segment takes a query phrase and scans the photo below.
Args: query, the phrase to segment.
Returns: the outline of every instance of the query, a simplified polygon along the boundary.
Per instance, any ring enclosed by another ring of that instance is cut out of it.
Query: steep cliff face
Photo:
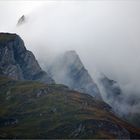
[[[104,98],[104,102],[105,100],[112,108],[117,114],[119,114],[123,111],[120,110],[120,104],[124,105],[123,104],[123,94],[121,89],[116,81],[110,79],[104,75],[100,75],[102,76],[98,79],[99,83],[98,84],[101,92],[102,92]]]
[[[109,100],[109,101],[112,105],[115,101],[116,100],[117,101],[121,101],[121,98],[122,92],[117,82],[108,78],[109,77],[103,76],[101,76],[103,77],[99,79],[100,83],[101,84],[103,89],[104,89],[105,93],[106,99]]]
[[[89,94],[98,99],[101,99],[101,96],[97,86],[91,77],[88,72],[85,68],[76,52],[74,51],[68,51],[61,56],[62,57],[57,58],[54,62],[50,67],[49,72],[57,83],[65,84],[66,85],[73,89],[77,90],[77,91]]]
[[[104,100],[111,106],[115,113],[121,117],[121,118],[126,120],[130,123],[136,126],[136,127],[140,127],[140,110],[139,105],[140,97],[135,95],[136,94],[126,96],[121,89],[116,81],[112,80],[108,78],[104,75],[103,74],[99,80],[100,84],[100,90],[105,93],[101,93],[104,94]]]
[[[18,35],[14,34],[4,33],[0,33],[0,73],[1,75],[5,75],[17,80],[35,80],[47,83],[53,83],[54,81],[49,77],[47,73],[42,70],[34,56],[32,52],[28,51],[25,47],[24,43],[20,37]]]

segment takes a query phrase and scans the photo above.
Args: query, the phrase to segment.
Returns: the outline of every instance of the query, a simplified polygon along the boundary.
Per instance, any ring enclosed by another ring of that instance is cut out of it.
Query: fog
[[[108,77],[118,82],[125,96],[133,95],[140,96],[140,85],[139,87],[140,79],[140,38],[140,0],[101,0],[85,1],[79,0],[71,1],[65,0],[67,1],[0,1],[0,32],[10,32],[19,34],[23,39],[27,48],[28,49],[34,52],[35,56],[39,61],[42,67],[49,62],[59,53],[69,50],[76,50],[80,57],[86,68],[94,79],[98,79],[99,73],[104,73]],[[20,26],[16,26],[18,19],[23,15],[25,15],[25,23]],[[134,110],[139,111],[139,106],[138,104]]]

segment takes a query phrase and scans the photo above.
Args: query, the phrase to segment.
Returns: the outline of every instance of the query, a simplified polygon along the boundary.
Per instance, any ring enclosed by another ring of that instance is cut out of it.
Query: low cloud
[[[11,32],[15,32],[19,34],[23,39],[27,48],[33,51],[42,66],[48,64],[58,54],[68,50],[76,50],[85,66],[93,78],[93,79],[97,79],[97,73],[104,73],[108,77],[113,80],[117,81],[124,93],[124,98],[128,98],[132,95],[140,96],[140,85],[139,87],[140,79],[140,46],[140,27],[139,29],[140,21],[140,1],[135,0],[131,1],[128,0],[124,1],[120,1],[110,0],[98,1],[60,1],[59,2],[53,1],[43,1],[39,3],[35,2],[30,3],[30,1],[25,2],[1,2],[0,9],[0,16],[1,20],[0,27],[0,31]],[[16,26],[18,19],[24,14],[27,22],[19,27]],[[138,111],[139,106],[134,109]],[[122,106],[125,108],[125,105]]]

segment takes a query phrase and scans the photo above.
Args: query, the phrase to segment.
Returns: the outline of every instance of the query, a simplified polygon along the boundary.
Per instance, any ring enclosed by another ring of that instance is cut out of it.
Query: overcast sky
[[[85,66],[93,77],[95,76],[95,71],[99,71],[118,82],[125,92],[140,94],[140,85],[139,87],[140,79],[140,12],[140,0],[93,0],[88,1],[84,0],[70,1],[67,0],[65,1],[0,1],[0,32],[15,32],[19,34],[24,40],[27,48],[34,52],[38,60],[45,59],[50,59],[46,56],[48,56],[53,52],[60,52],[73,49],[77,51],[81,58]],[[17,28],[16,26],[18,19],[24,14],[26,18],[26,23]]]

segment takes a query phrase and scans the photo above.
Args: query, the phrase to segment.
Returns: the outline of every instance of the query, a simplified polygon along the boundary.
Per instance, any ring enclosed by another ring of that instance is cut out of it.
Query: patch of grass
[[[13,118],[18,120],[17,124],[0,125],[0,138],[58,138],[64,136],[63,138],[76,138],[76,136],[71,137],[71,133],[77,133],[74,131],[79,131],[79,127],[78,123],[83,123],[85,126],[84,121],[89,120],[105,121],[109,121],[127,129],[131,131],[137,131],[134,129],[132,130],[131,126],[126,124],[126,123],[115,116],[107,110],[103,109],[106,104],[98,101],[91,97],[91,96],[74,91],[68,89],[67,86],[54,84],[48,85],[37,82],[29,81],[15,81],[8,78],[0,77],[0,118],[9,118],[7,119]],[[98,131],[98,129],[96,133],[91,133],[88,135],[90,131],[85,131],[81,133],[78,138],[114,138],[110,132],[102,132]],[[42,92],[40,97],[36,95],[42,90],[45,90],[46,92]],[[92,125],[87,127],[93,129],[97,129]]]

